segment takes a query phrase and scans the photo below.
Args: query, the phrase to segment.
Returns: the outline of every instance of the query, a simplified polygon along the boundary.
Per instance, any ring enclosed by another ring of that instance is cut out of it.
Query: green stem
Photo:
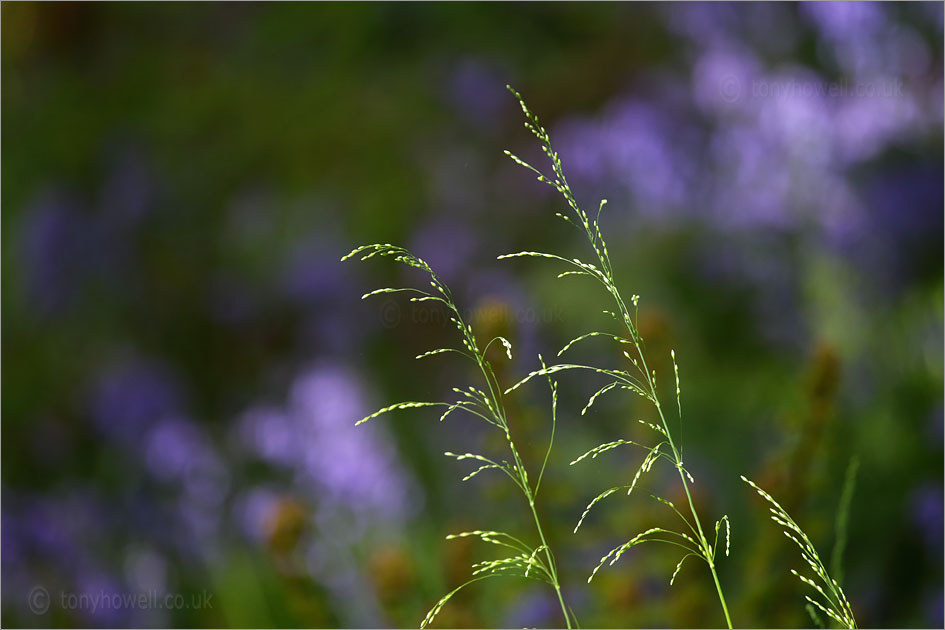
[[[600,234],[599,222],[600,210],[606,201],[602,201],[592,229],[587,215],[580,208],[565,177],[561,161],[551,145],[551,140],[546,130],[540,125],[536,116],[529,110],[520,94],[510,89],[520,102],[528,120],[526,124],[543,145],[548,156],[551,160],[554,178],[549,179],[541,171],[527,164],[524,165],[538,174],[540,180],[553,186],[564,198],[582,224],[587,237],[596,254],[602,270],[597,274],[589,274],[602,282],[607,290],[613,297],[626,325],[641,361],[639,368],[643,373],[649,386],[651,398],[659,413],[693,517],[703,555],[708,564],[715,583],[728,626],[732,628],[731,621],[714,565],[714,550],[710,547],[706,538],[699,518],[694,506],[679,452],[671,436],[670,430],[657,396],[653,374],[648,371],[642,350],[640,338],[627,307],[616,288],[613,271],[603,238]],[[514,158],[518,163],[523,164],[518,158]],[[535,518],[538,525],[536,513]]]
[[[553,585],[568,629],[572,628],[569,614],[563,598],[558,580],[556,567],[548,545],[544,536],[542,528],[533,501],[530,497],[529,502],[537,530],[546,554],[550,571],[553,579]]]
[[[714,551],[709,545],[694,504],[685,474],[682,467],[681,457],[672,437],[671,432],[659,401],[652,375],[646,363],[638,335],[631,324],[629,310],[617,291],[616,287],[611,274],[609,291],[612,295],[623,318],[641,362],[639,368],[641,372],[645,375],[652,399],[660,417],[661,422],[673,454],[678,472],[696,528],[703,554],[712,575],[726,620],[728,628],[733,628],[727,606],[714,565]],[[603,266],[604,261],[600,259]]]
[[[533,493],[530,487],[526,470],[517,450],[514,446],[505,416],[505,412],[501,397],[501,388],[496,380],[494,385],[495,376],[484,357],[484,352],[478,350],[468,328],[464,327],[464,335],[471,346],[476,356],[476,361],[489,389],[490,396],[495,407],[495,414],[506,434],[508,444],[516,466],[521,487],[528,501],[529,505],[541,543],[544,549],[550,575],[568,630],[572,628],[569,614],[562,595],[553,556],[545,538],[535,506]],[[454,306],[454,310],[461,323],[462,319],[458,311]],[[539,478],[539,483],[544,471],[544,463]],[[545,464],[548,456],[546,453]]]
[[[705,555],[708,560],[708,565],[713,578],[718,595],[725,617],[729,629],[733,628],[725,599],[718,578],[714,563],[714,552],[709,546],[707,540],[704,535],[701,524],[693,504],[692,497],[683,473],[680,467],[679,472],[684,489],[693,515],[700,534],[701,541],[704,546],[704,551]]]
[[[713,578],[728,627],[732,628],[731,620],[714,564],[714,551],[709,545],[694,504],[685,474],[682,467],[681,457],[673,439],[672,435],[658,398],[653,377],[647,365],[638,336],[630,323],[629,311],[616,289],[612,279],[610,291],[629,331],[641,363],[640,369],[646,377],[652,399],[657,410],[675,461],[677,469],[697,531],[704,558],[708,565]]]
[[[714,567],[714,563],[710,563],[710,568],[715,584],[719,598],[729,629],[733,628],[729,613],[725,599]]]
[[[688,483],[682,468],[679,454],[670,433],[669,428],[656,394],[655,385],[649,374],[640,345],[635,343],[644,370],[648,376],[648,383],[658,412],[675,459],[677,464],[677,470],[686,495],[688,504],[695,523],[703,550],[703,554],[712,575],[726,620],[728,628],[732,629],[732,624],[727,606],[714,565],[714,551],[709,545],[707,540],[692,498]]]

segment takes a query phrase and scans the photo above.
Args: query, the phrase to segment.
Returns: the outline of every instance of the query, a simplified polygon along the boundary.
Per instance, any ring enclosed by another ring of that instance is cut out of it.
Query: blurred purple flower
[[[28,208],[24,220],[22,238],[26,289],[37,310],[44,314],[55,312],[68,305],[80,290],[88,266],[86,241],[89,233],[87,217],[83,216],[76,201],[64,192],[55,190],[41,193]]]
[[[178,512],[183,524],[199,539],[206,541],[216,534],[221,524],[223,505],[229,485],[229,473],[210,440],[200,426],[190,421],[174,417],[163,420],[152,429],[146,437],[146,462],[149,470],[160,481],[177,484],[180,492],[177,498]]]
[[[8,506],[0,518],[0,558],[5,572],[6,567],[21,563],[25,555],[21,544],[23,535],[19,519],[18,514],[12,511],[8,502]],[[4,494],[9,497],[9,491],[4,490]]]
[[[712,161],[716,165],[714,191],[711,201],[703,216],[720,226],[730,229],[782,228],[788,226],[789,217],[785,215],[785,207],[790,189],[789,173],[779,162],[771,144],[758,136],[757,131],[750,127],[734,125],[717,130],[712,142]]]
[[[150,209],[153,197],[153,186],[144,159],[136,153],[128,152],[117,159],[100,192],[101,197],[97,211],[91,212],[76,198],[62,190],[49,190],[40,193],[26,211],[22,238],[27,290],[37,309],[44,314],[54,313],[68,306],[92,278],[127,282],[132,269],[126,262],[135,245],[137,228]]]
[[[294,380],[286,407],[256,406],[244,413],[239,421],[239,438],[244,448],[274,466],[295,471],[297,481],[314,490],[316,501],[345,509],[363,522],[396,522],[408,516],[416,506],[415,488],[398,460],[396,451],[382,426],[371,422],[355,427],[355,423],[370,412],[363,385],[354,373],[343,367],[321,364],[303,372]],[[245,518],[252,519],[248,503],[241,508]],[[255,496],[253,505],[260,506]]]
[[[149,547],[129,550],[125,555],[124,570],[129,585],[137,592],[165,592],[168,574],[168,568],[167,559],[161,554]]]
[[[300,455],[303,473],[316,484],[325,499],[347,506],[355,512],[378,518],[398,520],[410,511],[410,488],[390,441],[385,436],[382,428],[375,424],[354,425],[369,412],[363,387],[354,374],[343,368],[331,366],[319,366],[301,375],[292,386],[289,409],[295,420],[303,449]]]
[[[55,558],[66,566],[73,565],[84,552],[80,544],[89,541],[80,539],[89,532],[83,531],[80,515],[76,514],[74,518],[63,502],[55,496],[31,496],[14,508],[12,512],[15,520],[14,531],[20,535],[19,543],[24,551],[32,557]]]
[[[791,234],[815,239],[831,248],[847,250],[859,241],[880,269],[887,270],[891,257],[905,257],[905,267],[934,258],[926,253],[931,240],[910,248],[911,222],[924,225],[924,234],[941,231],[941,174],[913,186],[891,186],[889,195],[877,194],[854,178],[855,171],[887,151],[941,127],[941,95],[934,97],[928,81],[901,81],[911,63],[924,64],[928,47],[907,27],[889,26],[885,8],[823,5],[801,7],[830,42],[877,47],[879,58],[861,58],[858,73],[833,83],[806,66],[781,66],[770,69],[746,47],[745,13],[699,3],[666,9],[676,18],[669,23],[699,43],[689,88],[698,112],[651,90],[647,99],[631,94],[618,96],[595,116],[564,119],[553,133],[579,195],[588,190],[634,209],[633,222],[647,217],[663,223],[686,219],[703,223],[716,238],[730,239],[737,235]],[[798,316],[787,316],[786,307],[797,304],[796,271],[775,268],[791,262],[771,259],[759,266],[754,255],[732,267],[731,282],[742,274],[756,291],[758,312],[771,316],[765,336],[784,340],[799,339]],[[890,233],[902,239],[894,254],[870,235]],[[873,215],[896,218],[894,229],[874,225]],[[861,32],[852,32],[846,21],[852,20]],[[870,209],[887,205],[891,211]],[[937,195],[916,192],[937,190]]]
[[[901,167],[886,170],[883,175],[873,178],[867,189],[870,208],[875,231],[889,235],[895,241],[897,249],[907,250],[927,241],[924,237],[931,232],[940,232],[943,228],[943,214],[941,210],[945,199],[942,189],[942,171],[934,167]],[[938,243],[937,251],[941,253],[941,243]]]
[[[93,422],[102,432],[121,441],[132,442],[139,439],[143,431],[160,419],[177,411],[181,403],[181,394],[177,380],[166,366],[142,359],[133,359],[109,366],[98,375],[91,392],[90,411]]]
[[[794,161],[803,160],[808,168],[826,168],[831,160],[831,135],[832,113],[825,98],[823,80],[815,73],[804,68],[785,68],[769,74],[765,79],[769,86],[766,93],[759,86],[756,101],[759,135],[769,138],[776,143],[786,158]]]
[[[883,68],[884,56],[880,40],[888,29],[885,9],[879,4],[858,4],[839,2],[830,2],[815,6],[801,5],[801,9],[821,35],[820,52],[828,61],[832,59],[847,74],[861,79],[875,74],[876,70]]]
[[[685,200],[688,166],[674,147],[675,141],[682,138],[674,132],[677,128],[676,123],[658,109],[642,102],[625,101],[620,103],[612,110],[603,130],[614,178],[626,181],[634,194],[639,210],[645,214],[656,213],[681,206]]]
[[[911,503],[913,523],[918,529],[924,544],[932,552],[941,557],[943,546],[943,531],[945,531],[945,516],[943,516],[943,488],[930,484],[926,484],[913,491],[911,498]]]
[[[240,495],[234,502],[233,512],[241,533],[249,539],[258,543],[263,541],[267,533],[267,525],[279,503],[279,493],[269,487],[253,487]]]
[[[112,628],[129,626],[133,617],[134,606],[123,605],[122,595],[129,593],[127,589],[120,581],[98,568],[89,568],[78,575],[75,590],[71,595],[78,597],[84,597],[85,604],[80,603],[78,611],[88,624],[96,627],[107,628]]]
[[[746,111],[751,108],[753,91],[762,70],[752,51],[736,48],[733,44],[708,50],[697,61],[692,73],[691,85],[693,101],[707,113],[715,115],[723,115]]]
[[[861,81],[897,77],[918,77],[927,73],[932,64],[932,55],[922,36],[905,23],[890,19],[889,10],[881,4],[863,4],[839,2],[801,4],[801,11],[814,25],[821,36],[821,52],[834,61],[844,73]]]
[[[354,284],[350,265],[344,265],[338,261],[348,251],[334,243],[328,244],[322,238],[304,238],[290,250],[282,271],[281,290],[284,296],[304,309],[305,320],[300,334],[304,347],[325,354],[331,352],[338,354],[350,353],[360,340],[361,327],[357,319],[353,319],[350,314],[358,310],[354,307],[359,295],[351,289]]]
[[[483,61],[472,59],[466,59],[459,62],[454,69],[448,83],[448,94],[451,105],[470,123],[482,130],[496,127],[495,123],[503,107],[508,104],[508,95],[505,88],[507,81],[503,79],[503,73]]]
[[[554,627],[561,615],[561,611],[558,601],[544,589],[539,590],[532,590],[517,598],[516,602],[508,615],[506,622],[506,627],[525,628],[547,628]]]
[[[409,249],[428,262],[435,271],[448,283],[456,281],[462,273],[477,250],[477,241],[471,228],[455,219],[443,218],[424,222],[409,244]]]
[[[604,149],[605,143],[604,132],[597,120],[585,117],[572,116],[565,118],[556,124],[552,136],[554,141],[560,148],[561,159],[571,179],[589,184],[602,179],[603,171],[608,167]]]
[[[353,529],[335,514],[320,512],[316,516],[323,521],[318,535],[312,539],[305,553],[305,564],[309,572],[323,584],[337,601],[357,602],[357,606],[343,606],[339,612],[346,627],[372,628],[384,626],[383,617],[373,586],[361,568],[355,551],[352,547],[357,544],[362,533]]]
[[[799,5],[801,11],[819,30],[822,35],[831,39],[847,41],[871,36],[879,30],[885,22],[884,9],[880,5],[864,3],[832,2],[806,3]]]
[[[664,220],[689,204],[694,168],[687,156],[692,138],[692,129],[676,120],[666,110],[637,99],[616,99],[597,120],[574,118],[563,121],[554,132],[565,167],[570,172],[574,172],[573,181],[578,189],[588,187],[613,201],[626,194],[635,210],[645,216],[661,215]],[[600,199],[585,201],[595,207]]]
[[[715,45],[729,41],[736,36],[739,12],[743,11],[742,7],[735,7],[735,3],[725,2],[693,2],[679,5],[664,5],[667,15],[665,23],[678,34],[703,45]]]
[[[942,210],[945,199],[943,195],[941,169],[931,166],[901,166],[887,170],[873,177],[865,187],[865,213],[863,229],[857,235],[856,254],[861,266],[883,282],[887,290],[900,291],[918,279],[941,271],[942,242],[927,237],[945,229]]]
[[[192,531],[182,517],[179,504],[179,497],[172,494],[165,499],[163,492],[160,498],[153,493],[146,495],[131,493],[113,501],[119,506],[113,510],[122,515],[118,525],[120,531],[132,531],[136,540],[147,541],[176,558],[177,563],[189,562],[201,556],[205,542]]]
[[[341,255],[336,247],[329,249],[316,242],[306,242],[295,248],[289,258],[284,277],[284,288],[286,295],[302,303],[320,304],[327,301],[332,296],[341,292],[345,286],[344,272],[337,263]]]
[[[157,479],[164,481],[186,480],[208,472],[215,472],[220,468],[220,464],[207,437],[199,426],[190,421],[174,417],[161,420],[145,437],[146,451],[146,463],[149,470]]]
[[[21,580],[30,579],[34,587],[39,576],[52,582],[46,582],[47,589],[73,587],[77,578],[88,568],[102,563],[97,551],[101,550],[111,531],[107,510],[96,493],[82,488],[70,488],[59,492],[42,495],[16,493],[4,488],[2,579],[14,578],[17,585],[25,586]],[[46,572],[49,567],[56,567],[52,574]]]
[[[291,465],[297,456],[300,448],[293,419],[282,410],[271,406],[259,406],[250,409],[243,414],[238,423],[238,429],[242,443],[253,454],[273,464]]]

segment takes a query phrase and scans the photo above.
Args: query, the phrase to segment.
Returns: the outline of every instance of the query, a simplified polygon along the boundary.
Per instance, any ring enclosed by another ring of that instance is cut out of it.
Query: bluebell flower
[[[219,470],[222,465],[211,442],[200,426],[191,421],[176,416],[162,419],[145,435],[146,453],[146,463],[149,471],[157,478],[164,481],[182,480]]]
[[[736,7],[735,3],[709,2],[694,2],[681,5],[665,5],[666,18],[664,22],[672,30],[681,36],[702,45],[716,45],[722,42],[727,42],[738,36],[739,14],[743,11],[743,7]]]
[[[506,74],[484,61],[471,58],[460,60],[455,66],[447,83],[447,92],[450,103],[461,115],[465,120],[481,130],[494,129],[500,113],[508,104],[505,86],[508,82]]]
[[[238,430],[240,442],[243,448],[253,455],[274,465],[291,466],[298,456],[301,446],[298,442],[296,428],[292,419],[283,409],[269,405],[258,405],[244,412],[238,421]]]
[[[337,240],[330,244],[325,242],[323,237],[308,236],[303,238],[296,244],[289,248],[276,282],[282,296],[301,309],[304,316],[299,332],[299,346],[304,350],[316,351],[320,354],[345,355],[360,343],[362,326],[357,316],[352,317],[359,296],[350,290],[355,283],[352,277],[350,268],[340,265],[338,260],[345,252]]]
[[[884,7],[877,4],[866,4],[837,2],[833,3],[805,4],[799,5],[801,11],[816,27],[822,36],[833,40],[848,41],[868,38],[884,27],[886,20]]]
[[[89,413],[93,422],[103,433],[120,441],[128,443],[138,441],[144,432],[157,421],[178,411],[182,402],[181,390],[176,378],[166,365],[145,359],[133,358],[114,363],[104,368],[98,375],[91,388]]]
[[[237,523],[240,533],[250,540],[262,545],[269,533],[271,520],[274,516],[280,500],[280,492],[268,486],[255,486],[241,493],[234,501],[233,514]]]
[[[146,437],[146,463],[150,472],[160,481],[174,485],[179,491],[176,501],[178,512],[183,524],[197,538],[206,542],[218,533],[222,520],[224,503],[229,486],[229,472],[211,440],[200,426],[188,420],[177,417],[171,417],[162,420],[151,429]]]
[[[455,218],[442,217],[423,223],[410,242],[409,249],[428,262],[447,283],[455,282],[468,266],[470,261],[477,253],[478,240],[472,227]]]
[[[117,628],[132,625],[135,610],[133,606],[123,605],[122,596],[129,593],[127,587],[117,578],[97,567],[91,567],[79,573],[76,580],[75,589],[72,594],[78,597],[85,596],[87,602],[95,601],[98,605],[81,604],[75,613],[89,625],[104,628]]]
[[[293,472],[295,482],[306,493],[311,493],[320,513],[342,510],[366,525],[381,522],[393,527],[416,510],[416,489],[400,462],[396,451],[383,426],[373,422],[355,427],[356,422],[371,412],[364,385],[355,373],[346,368],[327,364],[318,364],[304,371],[293,381],[286,406],[261,405],[250,408],[240,417],[238,431],[240,448],[276,468]],[[248,519],[251,506],[260,507],[262,494],[240,508]],[[243,497],[241,501],[248,502],[251,497]]]
[[[292,385],[288,409],[295,422],[299,442],[303,447],[300,453],[300,472],[318,488],[320,500],[344,506],[356,514],[387,522],[400,520],[412,511],[410,485],[397,457],[397,453],[382,427],[373,422],[355,427],[355,422],[370,413],[363,385],[352,372],[340,367],[324,365],[315,367],[299,376]]]
[[[39,194],[26,210],[20,240],[22,247],[24,278],[28,296],[36,309],[43,314],[52,314],[69,305],[81,290],[88,267],[88,251],[87,242],[89,233],[88,218],[84,216],[76,200],[62,190],[49,190]]]
[[[943,545],[943,530],[945,530],[945,517],[943,517],[943,491],[941,487],[933,484],[926,484],[914,490],[911,497],[912,516],[913,522],[920,534],[924,545],[928,548],[929,552],[940,558],[942,553]]]
[[[549,594],[545,589],[531,590],[516,598],[516,603],[510,611],[505,624],[507,627],[524,628],[547,628],[554,627],[561,616],[559,604],[553,595]]]

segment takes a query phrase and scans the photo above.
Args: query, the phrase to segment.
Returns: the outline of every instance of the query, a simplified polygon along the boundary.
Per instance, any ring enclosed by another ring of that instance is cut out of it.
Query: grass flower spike
[[[791,573],[821,596],[821,601],[805,595],[807,602],[821,611],[844,628],[853,629],[857,627],[851,607],[838,581],[830,576],[809,538],[799,526],[773,497],[750,480],[742,475],[741,479],[748,484],[763,498],[770,504],[771,519],[783,528],[783,533],[799,547],[802,557],[813,572],[816,579],[804,575],[792,568]]]
[[[649,401],[657,413],[659,423],[644,422],[657,434],[652,445],[623,439],[600,445],[574,460],[572,465],[624,445],[636,446],[646,452],[631,482],[604,491],[590,502],[575,527],[576,533],[592,508],[605,498],[621,490],[632,493],[643,476],[658,462],[666,462],[677,470],[688,504],[682,510],[662,497],[652,497],[672,510],[681,522],[680,531],[654,527],[634,536],[604,556],[588,578],[589,583],[605,563],[613,564],[631,547],[648,542],[658,542],[679,548],[683,554],[670,580],[671,585],[686,559],[693,557],[703,560],[709,568],[727,624],[732,626],[728,609],[716,571],[716,553],[721,525],[725,524],[726,556],[730,547],[730,526],[728,517],[724,516],[715,523],[714,532],[706,531],[694,506],[689,487],[694,480],[685,468],[681,455],[681,447],[671,430],[656,387],[656,373],[647,367],[643,341],[637,326],[639,296],[633,294],[629,307],[617,287],[612,262],[598,221],[607,200],[602,200],[594,217],[580,207],[566,178],[560,157],[553,147],[549,134],[518,92],[509,87],[519,102],[525,117],[525,126],[538,140],[542,150],[551,163],[551,172],[547,173],[507,151],[513,161],[534,173],[539,181],[552,187],[564,198],[570,212],[556,215],[574,226],[586,237],[593,254],[592,262],[542,252],[528,251],[505,255],[498,258],[533,257],[551,260],[566,267],[557,277],[584,276],[600,284],[613,300],[615,311],[607,311],[623,328],[620,334],[594,331],[577,337],[562,348],[559,356],[579,342],[598,337],[610,338],[619,344],[632,346],[624,354],[634,367],[633,371],[574,364],[552,365],[531,373],[508,391],[513,390],[536,376],[577,369],[591,371],[605,377],[608,382],[591,396],[582,414],[604,393],[623,390],[631,392]],[[681,418],[679,371],[673,350],[672,356],[676,380],[677,410]]]
[[[557,383],[548,378],[551,391],[551,432],[547,449],[539,474],[533,482],[512,438],[503,401],[503,390],[490,363],[486,358],[486,352],[493,343],[501,343],[509,360],[512,356],[512,344],[503,337],[495,337],[483,346],[475,335],[472,326],[464,321],[450,290],[427,263],[403,248],[388,244],[375,244],[356,248],[341,260],[360,255],[362,261],[377,256],[385,256],[429,274],[432,291],[413,288],[385,288],[367,293],[363,297],[392,292],[412,292],[411,301],[438,301],[450,311],[450,319],[458,330],[462,348],[439,348],[417,355],[417,359],[448,353],[457,353],[476,364],[482,377],[482,389],[472,386],[452,390],[461,397],[451,402],[403,402],[388,406],[360,420],[358,424],[392,411],[432,406],[445,407],[441,421],[454,412],[465,412],[484,421],[504,434],[510,459],[498,461],[480,454],[445,452],[446,456],[461,461],[468,460],[479,466],[461,479],[466,482],[481,473],[494,470],[507,476],[525,498],[538,540],[536,545],[504,532],[479,530],[448,535],[447,539],[474,537],[483,542],[501,547],[508,555],[502,558],[478,562],[472,565],[471,579],[448,593],[437,602],[422,621],[421,628],[427,627],[447,602],[463,588],[478,581],[501,576],[514,576],[546,582],[553,588],[566,624],[570,629],[576,620],[564,601],[559,582],[554,554],[548,545],[536,507],[536,500],[554,440],[557,403]],[[542,374],[548,371],[542,362]]]

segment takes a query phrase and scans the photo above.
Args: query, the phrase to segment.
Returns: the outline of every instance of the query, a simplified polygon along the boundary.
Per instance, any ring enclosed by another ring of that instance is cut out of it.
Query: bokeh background
[[[828,559],[835,549],[837,507],[849,462],[860,461],[844,553],[835,564],[862,625],[907,627],[943,625],[943,124],[942,4],[367,4],[4,4],[2,8],[2,623],[7,626],[416,626],[429,607],[494,550],[443,538],[449,532],[482,527],[532,535],[521,498],[498,475],[458,481],[469,470],[442,451],[501,451],[502,439],[458,414],[439,425],[436,412],[403,412],[354,428],[354,421],[389,402],[440,399],[475,376],[447,356],[416,362],[413,356],[453,339],[442,313],[400,300],[359,301],[365,290],[414,279],[388,260],[341,264],[339,257],[361,242],[401,242],[429,260],[450,284],[483,338],[502,333],[514,342],[514,361],[495,356],[500,379],[511,384],[579,333],[607,326],[604,297],[591,283],[553,277],[560,269],[536,260],[496,261],[496,255],[528,248],[587,257],[582,237],[552,216],[562,201],[502,155],[504,149],[541,161],[505,83],[520,89],[552,133],[579,199],[593,209],[607,196],[603,220],[623,292],[641,294],[640,326],[662,385],[673,387],[669,348],[676,348],[682,378],[683,448],[705,518],[731,515],[734,551],[719,567],[734,619],[741,626],[808,626],[801,585],[787,571],[802,562],[738,476],[746,473],[780,497]],[[557,443],[539,500],[569,599],[584,626],[719,626],[723,620],[704,567],[691,562],[669,587],[677,556],[657,547],[639,548],[585,584],[602,552],[667,517],[645,494],[604,501],[576,537],[570,533],[587,500],[634,473],[640,453],[616,451],[579,467],[566,464],[593,444],[636,435],[651,411],[631,397],[602,398],[585,417],[578,414],[598,381],[564,374]],[[458,627],[559,625],[556,601],[542,584],[497,579],[466,590],[442,611],[438,624]],[[537,468],[549,429],[547,390],[538,383],[508,399],[524,458]],[[81,602],[78,597],[178,595],[170,606]],[[620,352],[605,343],[590,343],[573,355],[587,362],[621,366]],[[674,498],[673,470],[655,470],[645,488]]]

